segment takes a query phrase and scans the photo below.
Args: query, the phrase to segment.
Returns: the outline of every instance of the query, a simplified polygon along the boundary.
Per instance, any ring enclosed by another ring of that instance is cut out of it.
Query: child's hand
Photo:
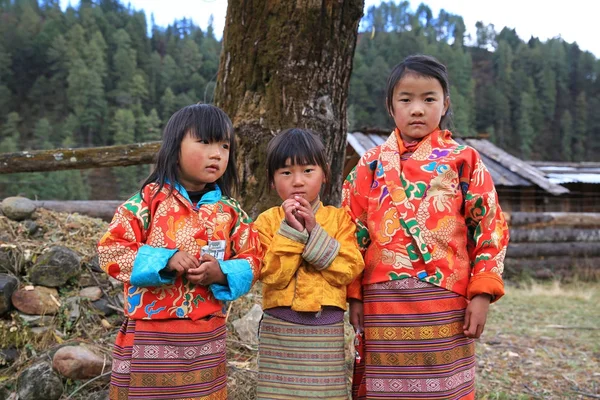
[[[297,214],[302,218],[304,222],[304,226],[310,235],[312,230],[316,224],[314,213],[311,205],[309,201],[304,198],[300,196],[295,196],[295,200],[300,204],[297,208]]]
[[[352,298],[348,300],[350,305],[349,312],[349,322],[354,328],[356,332],[364,332],[364,320],[363,301],[356,299]]]
[[[290,198],[285,200],[282,204],[282,207],[285,213],[285,219],[288,225],[293,228],[300,232],[304,231],[304,221],[301,217],[297,215],[297,210],[300,205],[300,203],[294,199]]]
[[[175,272],[177,277],[182,275],[190,269],[199,267],[200,265],[199,260],[190,254],[184,251],[180,250],[175,253],[169,260],[167,264],[167,270]]]
[[[227,280],[220,267],[217,259],[210,255],[204,254],[200,260],[200,264],[197,268],[189,269],[187,272],[186,277],[191,283],[207,286],[214,283],[218,283],[223,285],[227,285]]]
[[[463,327],[465,336],[472,338],[479,338],[483,332],[491,299],[491,295],[487,294],[480,294],[472,298],[466,309],[465,318],[465,322]]]

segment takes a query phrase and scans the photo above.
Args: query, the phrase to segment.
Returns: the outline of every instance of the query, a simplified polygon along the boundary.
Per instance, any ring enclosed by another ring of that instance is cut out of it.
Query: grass
[[[485,332],[477,343],[478,373],[477,387],[479,399],[575,399],[600,398],[600,285],[596,283],[575,282],[567,285],[552,282],[547,284],[533,283],[523,286],[507,285],[506,296],[491,307]]]

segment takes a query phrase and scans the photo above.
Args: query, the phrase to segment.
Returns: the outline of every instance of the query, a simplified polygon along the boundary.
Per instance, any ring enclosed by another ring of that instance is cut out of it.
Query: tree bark
[[[567,257],[550,257],[543,259],[529,259],[507,258],[505,260],[504,276],[508,279],[513,278],[518,278],[523,275],[528,275],[534,278],[543,279],[572,278],[576,277],[583,280],[596,280],[600,278],[600,257],[579,258]]]
[[[516,227],[538,228],[549,227],[566,227],[596,228],[600,227],[600,213],[542,212],[512,212],[508,214],[509,224],[511,228]]]
[[[151,142],[112,146],[85,148],[75,148],[29,151],[25,151],[13,153],[0,153],[0,174],[23,172],[52,171],[75,169],[86,169],[90,168],[124,166],[153,163],[154,158],[162,142]]]
[[[216,93],[216,103],[232,118],[239,140],[238,164],[241,180],[241,202],[248,213],[254,215],[280,202],[269,189],[266,174],[265,152],[268,141],[280,130],[291,127],[310,128],[320,135],[325,145],[332,172],[331,183],[332,193],[323,199],[328,204],[338,204],[341,196],[342,173],[347,130],[346,108],[347,96],[358,27],[365,0],[229,0]]]

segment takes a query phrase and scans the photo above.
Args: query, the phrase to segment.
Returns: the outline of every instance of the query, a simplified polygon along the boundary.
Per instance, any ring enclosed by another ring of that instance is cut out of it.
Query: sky
[[[594,3],[586,0],[571,0],[559,3],[545,0],[410,0],[411,10],[414,11],[422,1],[429,6],[435,18],[438,14],[441,8],[452,14],[457,14],[463,17],[468,33],[475,38],[475,23],[480,20],[485,24],[494,24],[497,33],[504,27],[514,28],[519,36],[526,42],[533,35],[543,41],[555,37],[561,37],[569,43],[576,42],[582,50],[591,52],[600,59],[600,42],[597,31],[594,27],[597,23],[597,13],[593,12],[590,5]],[[216,38],[221,38],[224,26],[227,6],[227,0],[122,0],[124,4],[129,4],[136,10],[143,9],[146,13],[149,21],[152,13],[157,25],[165,27],[176,19],[190,18],[205,31],[212,14]],[[379,4],[382,0],[365,0],[365,8]],[[69,4],[78,5],[78,0],[60,0],[63,7]],[[398,4],[401,0],[393,0]]]

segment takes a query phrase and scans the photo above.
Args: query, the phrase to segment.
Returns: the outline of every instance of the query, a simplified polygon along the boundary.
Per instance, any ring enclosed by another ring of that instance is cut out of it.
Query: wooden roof
[[[545,191],[554,195],[558,195],[568,193],[568,189],[548,179],[543,172],[526,162],[509,154],[486,139],[474,138],[454,138],[458,143],[468,145],[476,149],[480,154],[493,179],[496,186],[524,187],[531,186],[537,186]],[[380,132],[374,133],[350,132],[347,137],[347,141],[357,154],[361,156],[369,149],[379,145],[385,141],[389,135]]]

